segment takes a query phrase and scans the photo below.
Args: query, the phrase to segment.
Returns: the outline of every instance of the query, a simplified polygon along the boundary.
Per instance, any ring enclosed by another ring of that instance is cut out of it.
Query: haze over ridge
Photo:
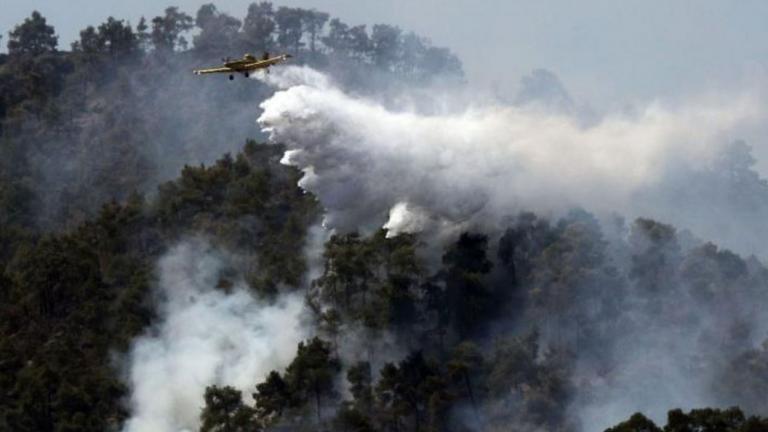
[[[712,87],[731,87],[765,74],[768,49],[761,41],[768,39],[768,31],[763,24],[768,17],[768,4],[758,0],[734,2],[719,0],[668,2],[660,0],[615,2],[603,0],[579,3],[560,1],[528,2],[498,0],[480,3],[466,0],[441,1],[425,0],[414,2],[403,0],[372,1],[330,0],[277,0],[274,5],[313,8],[328,12],[353,24],[389,23],[430,37],[436,45],[447,46],[460,56],[472,83],[509,95],[514,94],[518,79],[534,68],[547,68],[558,74],[577,98],[601,108],[617,108],[639,101],[695,94]],[[88,24],[104,21],[110,15],[136,23],[142,15],[149,17],[160,14],[167,4],[146,0],[128,3],[81,0],[66,2],[5,0],[0,18],[0,31],[7,32],[33,9],[39,9],[57,29],[62,47],[66,47],[78,37],[78,32]],[[220,10],[238,16],[246,10],[250,0],[223,0],[215,3]],[[206,0],[183,0],[172,3],[192,14]]]

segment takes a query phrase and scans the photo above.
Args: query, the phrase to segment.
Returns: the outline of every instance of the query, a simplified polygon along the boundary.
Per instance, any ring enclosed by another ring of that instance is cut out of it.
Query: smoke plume
[[[756,239],[768,238],[758,226],[768,209],[733,205],[733,190],[768,198],[765,182],[753,170],[748,146],[734,141],[741,131],[765,122],[765,111],[756,98],[743,95],[707,97],[674,106],[656,103],[631,113],[609,114],[594,122],[584,122],[559,110],[478,102],[459,109],[396,110],[373,99],[349,95],[324,75],[308,68],[286,67],[263,79],[281,89],[262,104],[263,113],[257,121],[273,142],[288,146],[282,162],[298,167],[304,174],[299,185],[317,196],[326,210],[325,226],[342,231],[386,228],[391,236],[402,232],[449,233],[468,228],[496,231],[506,216],[528,209],[553,218],[577,206],[604,216],[617,212],[629,218],[650,217],[673,223],[743,252],[766,252],[753,246]],[[621,314],[632,325],[604,332],[615,348],[618,370],[605,377],[595,359],[580,359],[574,376],[592,381],[589,390],[578,389],[571,413],[586,430],[600,430],[641,408],[659,420],[670,406],[694,407],[727,403],[711,388],[713,368],[692,369],[699,356],[719,360],[723,355],[708,350],[705,335],[727,340],[730,327],[721,324],[742,320],[756,331],[756,343],[764,334],[764,316],[753,311],[747,294],[727,314],[717,317],[689,297],[690,287],[681,285],[671,288],[664,304],[685,305],[685,313],[693,317],[688,325],[638,307],[633,295],[611,292],[611,285],[593,291],[624,297],[628,306]],[[626,257],[611,257],[625,275],[632,271]],[[721,228],[735,220],[746,223],[734,231]],[[617,241],[628,242],[624,232]]]
[[[129,381],[132,387],[131,400],[132,416],[126,424],[125,431],[164,431],[197,430],[205,387],[212,385],[230,385],[242,390],[247,397],[258,383],[272,370],[284,367],[292,360],[296,345],[305,336],[301,320],[304,309],[302,296],[295,294],[285,294],[271,304],[255,298],[243,282],[237,282],[225,291],[216,287],[226,263],[226,255],[216,251],[204,241],[198,239],[183,242],[170,250],[160,261],[158,291],[160,321],[150,332],[135,341],[129,360]]]
[[[265,80],[283,89],[261,104],[264,111],[257,121],[273,142],[287,144],[284,162],[304,171],[300,186],[317,195],[326,209],[325,224],[330,227],[345,230],[385,226],[393,234],[460,226],[495,227],[501,217],[524,209],[555,215],[578,205],[598,213],[619,212],[628,217],[639,215],[654,217],[647,191],[656,190],[669,173],[703,170],[712,165],[722,148],[733,140],[739,130],[764,118],[764,110],[751,96],[710,97],[679,106],[650,105],[634,114],[610,114],[589,126],[567,115],[544,111],[536,107],[476,103],[425,114],[418,110],[396,111],[377,101],[348,95],[325,76],[309,68],[291,66],[276,71]]]

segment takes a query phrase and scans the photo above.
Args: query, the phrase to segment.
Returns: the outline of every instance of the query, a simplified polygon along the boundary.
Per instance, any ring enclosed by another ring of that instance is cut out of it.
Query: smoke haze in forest
[[[524,209],[557,216],[577,206],[602,214],[609,221],[612,214],[661,218],[684,227],[699,228],[707,237],[749,253],[766,251],[731,231],[718,229],[730,221],[749,219],[748,211],[728,204],[733,189],[718,190],[726,179],[702,194],[694,182],[725,175],[734,167],[717,165],[745,150],[743,143],[730,144],[742,129],[765,122],[765,109],[755,97],[740,95],[694,100],[677,107],[650,106],[636,113],[608,115],[592,125],[580,125],[575,118],[539,107],[475,105],[463,112],[439,114],[392,110],[372,99],[349,96],[320,73],[308,68],[286,67],[264,80],[282,89],[262,104],[264,112],[258,121],[273,141],[288,145],[283,161],[305,172],[299,185],[319,198],[325,209],[326,226],[343,231],[384,228],[391,234],[435,232],[446,234],[478,229],[493,233],[506,217]],[[578,358],[572,379],[591,383],[577,390],[571,409],[584,430],[602,430],[638,409],[660,420],[670,405],[685,408],[733,403],[711,387],[717,373],[712,365],[692,375],[690,356],[711,357],[702,341],[729,330],[732,322],[740,322],[757,335],[766,334],[768,319],[752,310],[750,297],[737,297],[726,314],[710,319],[710,306],[688,297],[686,283],[671,281],[664,301],[687,305],[687,311],[700,317],[686,325],[660,316],[646,306],[653,301],[647,292],[606,292],[612,281],[595,279],[591,288],[583,287],[586,296],[570,307],[613,295],[632,324],[616,329],[605,323],[604,335],[620,368],[601,384],[599,358]],[[625,248],[628,234],[633,248],[645,248],[647,232],[617,232],[613,241]],[[543,328],[545,343],[557,344],[558,335],[571,332],[570,323]],[[632,265],[620,254],[608,258],[623,274],[630,275]],[[749,236],[761,233],[762,220],[753,218],[746,228]],[[756,181],[755,203],[765,196],[764,181]],[[671,201],[669,189],[683,192]],[[711,206],[721,211],[709,213]]]
[[[125,432],[187,430],[199,428],[199,411],[204,390],[209,385],[225,384],[247,389],[252,385],[254,377],[264,378],[271,369],[282,367],[290,361],[296,344],[308,335],[302,323],[303,301],[300,295],[286,295],[269,303],[255,298],[242,281],[225,281],[227,257],[200,238],[182,241],[161,258],[158,265],[159,277],[156,297],[160,318],[156,325],[135,341],[128,360],[130,381],[132,386],[131,405],[132,416],[125,425]],[[228,284],[224,291],[215,289],[223,283]]]
[[[768,39],[768,31],[763,24],[768,14],[768,5],[758,0],[743,1],[736,4],[721,0],[707,0],[672,4],[659,0],[621,2],[600,1],[573,3],[559,1],[535,2],[486,1],[481,4],[467,0],[453,0],[449,2],[394,0],[381,1],[325,0],[280,0],[275,6],[314,8],[328,12],[349,22],[371,25],[377,22],[385,22],[431,37],[435,44],[449,47],[462,58],[472,82],[512,95],[516,90],[518,77],[535,68],[543,67],[557,72],[577,96],[602,107],[620,108],[635,101],[694,94],[706,88],[737,85],[765,73],[767,53],[762,40]],[[61,45],[69,45],[86,25],[103,21],[109,15],[127,19],[135,25],[142,15],[149,17],[160,14],[167,4],[146,0],[130,3],[78,0],[77,15],[69,3],[45,1],[6,0],[0,20],[0,30],[7,32],[35,7],[49,18],[62,35]],[[247,0],[223,0],[215,3],[221,10],[235,16],[242,16],[251,2]],[[182,0],[172,4],[193,12],[207,1],[202,0]]]
[[[532,16],[551,11],[554,39],[529,35],[505,46],[489,27],[481,47],[457,25],[448,29],[477,51],[462,60],[442,45],[444,31],[429,32],[437,42],[366,16],[347,23],[322,11],[267,3],[202,5],[193,16],[173,7],[135,26],[114,17],[82,29],[73,42],[36,11],[8,34],[8,53],[0,56],[0,389],[0,429],[17,430],[309,430],[399,432],[406,430],[562,432],[601,431],[639,411],[660,424],[669,410],[738,406],[748,415],[768,416],[768,267],[768,182],[759,167],[765,165],[766,87],[759,73],[747,84],[703,69],[700,76],[680,70],[665,76],[625,41],[638,30],[614,31],[628,19],[663,12],[646,4],[602,26],[589,19],[580,32],[560,21],[579,23],[590,7],[522,6],[515,17],[545,30]],[[291,63],[250,77],[195,76],[188,72],[230,54],[293,52]],[[689,20],[666,12],[667,21],[644,20],[653,29],[684,22],[679,29],[655,35],[664,41],[713,17],[749,24],[763,7],[747,4],[728,16],[721,5],[699,8]],[[768,419],[745,419],[741,410],[670,412],[670,423],[736,422],[727,432],[759,429]],[[522,65],[563,52],[546,43],[574,33],[573,44],[596,49],[563,57],[563,63]],[[478,86],[474,75],[489,61],[518,87]],[[735,44],[741,38],[722,30],[723,41],[741,69],[760,48]],[[427,1],[408,10],[413,28],[442,21]],[[599,58],[618,49],[642,80]],[[652,90],[679,82],[682,75],[692,81],[659,101]],[[653,39],[660,60],[681,50]],[[634,416],[628,422],[656,432],[647,418]],[[618,93],[608,109],[588,102]],[[491,43],[513,52],[487,56]],[[450,17],[461,11],[441,4],[439,10]],[[713,52],[705,60],[729,69]],[[622,104],[640,94],[645,101]],[[353,4],[336,3],[351,13]]]

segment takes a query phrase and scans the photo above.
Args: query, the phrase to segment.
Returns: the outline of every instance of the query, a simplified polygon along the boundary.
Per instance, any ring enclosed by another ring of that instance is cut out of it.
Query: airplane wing
[[[247,70],[254,70],[266,68],[273,65],[275,62],[271,59],[267,60],[262,60],[250,63],[243,65],[243,68]]]
[[[202,69],[194,70],[193,73],[197,75],[216,73],[230,73],[234,72],[233,70],[227,67],[217,67],[219,68],[214,68]]]

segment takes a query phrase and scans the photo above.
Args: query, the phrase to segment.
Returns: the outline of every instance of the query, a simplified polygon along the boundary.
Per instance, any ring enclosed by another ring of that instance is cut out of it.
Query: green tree
[[[370,60],[372,45],[371,39],[369,36],[365,25],[358,25],[350,28],[348,34],[348,42],[350,51],[355,59],[366,61]]]
[[[19,288],[18,298],[31,309],[28,311],[45,323],[51,324],[54,320],[67,316],[72,310],[76,309],[79,302],[84,301],[90,297],[104,295],[99,278],[99,269],[97,256],[85,245],[70,237],[46,236],[33,249],[20,256],[15,270],[16,276],[16,283]]]
[[[137,37],[130,25],[121,20],[109,17],[105,23],[101,24],[98,28],[99,38],[105,52],[114,58],[129,57],[136,53],[139,48],[139,42]]]
[[[347,380],[350,386],[350,392],[353,396],[355,408],[362,413],[366,414],[370,414],[373,406],[372,377],[370,363],[362,361],[356,363],[349,368],[347,372]]]
[[[7,47],[10,55],[14,56],[19,55],[30,55],[35,56],[46,53],[56,51],[58,40],[53,27],[48,25],[45,18],[37,11],[34,11],[29,18],[25,19],[23,23],[17,26],[10,32]]]
[[[376,430],[371,423],[371,419],[357,409],[345,403],[338,410],[335,418],[332,423],[335,431],[350,432],[374,432]]]
[[[422,263],[417,254],[417,240],[415,236],[407,234],[402,234],[388,239],[384,230],[380,230],[368,241],[369,247],[379,257],[371,261],[379,264],[381,268],[374,271],[378,275],[380,288],[376,291],[383,307],[379,307],[379,314],[387,314],[376,321],[389,327],[393,327],[398,333],[408,335],[419,319],[418,290],[424,272]]]
[[[329,18],[329,14],[311,9],[313,10],[305,10],[302,19],[303,32],[309,36],[309,44],[310,52],[314,55],[317,51],[316,46],[316,42],[324,27]]]
[[[326,35],[321,38],[324,45],[334,54],[356,59],[368,62],[371,48],[369,36],[365,25],[349,26],[337,18],[334,18],[329,21],[329,29]]]
[[[760,348],[746,350],[733,357],[717,378],[719,388],[727,399],[738,402],[747,412],[765,412],[768,402],[762,395],[768,393],[768,340]]]
[[[329,48],[332,52],[340,54],[348,54],[350,48],[349,37],[349,26],[337,18],[332,18],[329,23],[329,30],[327,35],[322,38],[324,45]]]
[[[80,31],[80,40],[72,43],[72,50],[76,52],[81,52],[89,54],[101,53],[103,49],[102,43],[96,30],[93,26],[89,26]]]
[[[538,333],[534,331],[523,336],[498,341],[492,353],[487,360],[488,368],[486,383],[491,400],[514,402],[510,405],[501,405],[511,409],[490,413],[488,423],[490,428],[514,424],[531,429],[554,430],[568,430],[570,420],[566,415],[566,408],[572,399],[573,389],[570,380],[574,357],[561,350],[552,349],[542,352],[539,347]]]
[[[247,14],[243,22],[242,31],[242,37],[247,48],[255,52],[270,50],[275,42],[273,37],[276,27],[274,18],[275,14],[271,3],[263,1],[259,3],[250,3]]]
[[[423,427],[437,426],[439,420],[437,414],[441,413],[447,402],[446,384],[436,362],[426,360],[421,352],[412,352],[396,366],[390,363],[382,368],[375,392],[382,422],[393,430],[399,430],[402,423],[410,420],[413,430],[418,432]]]
[[[187,44],[186,40],[182,35],[193,27],[194,20],[191,16],[179,11],[177,7],[167,7],[164,16],[155,17],[152,21],[151,40],[154,46],[155,50],[166,54],[178,48],[185,49]]]
[[[248,432],[257,431],[262,428],[255,418],[255,411],[251,408],[243,404],[240,391],[228,386],[222,387],[211,386],[207,387],[204,395],[205,405],[201,413],[201,432]]]
[[[275,12],[275,21],[277,25],[277,43],[284,49],[291,50],[294,54],[298,53],[302,45],[301,41],[303,34],[303,24],[302,19],[304,15],[304,10],[299,8],[291,8],[282,6]]]
[[[353,402],[346,401],[338,408],[333,423],[334,430],[354,432],[372,432],[375,430],[372,424],[372,417],[374,404],[372,386],[372,380],[370,364],[362,361],[354,364],[347,369],[347,380],[350,386],[350,391],[353,397]]]
[[[80,32],[80,40],[73,43],[72,46],[73,51],[91,55],[105,55],[109,56],[111,62],[110,66],[125,60],[135,60],[135,55],[141,50],[139,37],[133,30],[130,25],[126,24],[123,20],[117,20],[113,17],[109,17],[106,22],[102,24],[96,30],[93,26],[89,26]],[[102,64],[99,71],[102,75],[104,72],[104,65]]]
[[[151,40],[151,36],[148,32],[149,27],[147,23],[146,19],[143,15],[139,21],[136,27],[136,36],[139,49],[143,52],[148,51],[150,42]]]
[[[350,315],[354,308],[354,300],[359,297],[364,307],[366,300],[366,293],[369,287],[369,283],[373,277],[374,256],[366,241],[356,233],[344,235],[333,235],[326,245],[323,255],[325,262],[324,273],[315,283],[322,291],[322,296]]]
[[[370,37],[372,58],[374,64],[378,67],[384,70],[393,70],[401,56],[401,37],[402,31],[397,27],[384,24],[377,24],[373,26],[372,33]]]
[[[528,275],[528,297],[531,302],[531,312],[541,324],[541,329],[549,337],[555,338],[561,346],[566,346],[574,350],[602,345],[594,343],[605,330],[599,327],[620,313],[619,301],[624,287],[623,280],[616,276],[616,271],[606,259],[607,242],[603,238],[599,224],[593,216],[583,211],[573,211],[553,228],[556,237],[540,250],[539,254],[534,258],[536,269]]]
[[[399,368],[394,364],[386,363],[379,372],[380,375],[375,388],[375,393],[378,415],[378,422],[387,430],[400,431],[402,423],[409,413],[409,406],[403,399],[400,394],[402,385]]]
[[[663,430],[664,432],[756,432],[768,430],[768,419],[752,416],[747,418],[737,406],[723,410],[710,408],[696,409],[686,413],[679,409],[675,409],[668,412],[667,423]],[[640,413],[636,413],[628,420],[606,430],[605,432],[661,432],[662,430]]]
[[[630,418],[630,419],[604,431],[607,432],[662,432],[662,429],[655,425],[655,423],[640,413],[635,413]]]
[[[445,268],[443,278],[445,286],[444,307],[449,311],[450,317],[460,337],[468,336],[482,322],[486,320],[492,306],[491,295],[483,278],[492,269],[492,264],[486,257],[488,239],[485,235],[477,234],[463,233],[456,242],[447,250],[442,259]]]
[[[331,397],[335,395],[334,380],[340,369],[340,361],[332,355],[331,344],[316,337],[306,342],[299,342],[296,356],[286,370],[284,378],[296,399],[292,402],[296,405],[302,405],[310,401],[314,402],[318,425],[322,420],[322,399]]]
[[[225,53],[233,51],[239,39],[239,31],[241,26],[241,22],[233,17],[223,13],[219,12],[213,4],[203,4],[197,12],[195,23],[197,27],[201,30],[199,34],[195,36],[193,40],[195,49],[205,56],[209,56],[219,53]]]
[[[255,402],[256,413],[258,417],[264,424],[268,425],[277,421],[283,414],[285,410],[291,406],[292,402],[292,397],[288,385],[283,379],[277,371],[271,371],[264,382],[257,385],[256,391],[253,395]]]
[[[415,237],[410,235],[402,235],[392,238],[387,238],[384,229],[368,238],[363,238],[358,234],[335,235],[328,241],[323,255],[325,262],[324,273],[314,283],[314,287],[321,300],[329,302],[340,312],[343,318],[362,321],[368,329],[380,329],[392,324],[401,334],[407,334],[409,327],[415,324],[420,317],[417,302],[418,288],[423,272],[422,264],[417,256],[417,243]]]
[[[465,341],[457,345],[454,349],[451,358],[448,362],[447,367],[447,371],[449,376],[462,387],[471,403],[476,416],[478,416],[478,407],[476,391],[473,384],[473,376],[477,376],[484,368],[484,358],[476,345],[469,341]]]
[[[629,241],[633,254],[630,275],[636,281],[639,291],[652,294],[666,291],[665,288],[675,283],[676,279],[675,275],[680,259],[680,248],[677,240],[675,227],[647,219],[639,218],[634,223]]]

